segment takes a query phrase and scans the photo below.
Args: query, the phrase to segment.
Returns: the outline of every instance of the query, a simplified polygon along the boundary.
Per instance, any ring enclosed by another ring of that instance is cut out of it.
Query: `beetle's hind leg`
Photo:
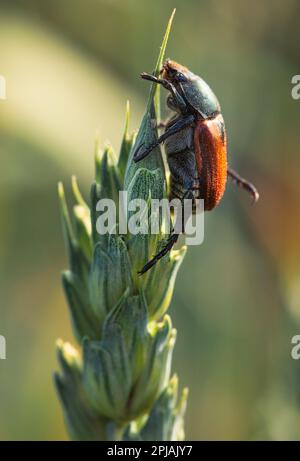
[[[161,251],[154,256],[151,260],[146,263],[142,269],[138,273],[139,275],[143,275],[145,273],[150,269],[162,258],[170,251],[177,241],[179,237],[179,234],[178,234],[173,233],[169,238],[166,244]]]
[[[179,236],[185,231],[184,212],[184,200],[188,197],[191,192],[195,190],[199,190],[199,184],[195,185],[194,180],[193,182],[180,199],[182,211],[181,216],[182,222],[181,224],[182,226],[179,232],[174,232],[174,228],[165,246],[148,262],[144,266],[137,274],[142,275],[150,269],[162,258],[168,253],[170,252],[178,240]],[[176,224],[175,227],[176,230]]]
[[[227,169],[227,174],[236,184],[244,189],[252,196],[253,202],[253,203],[257,202],[259,198],[259,194],[255,186],[250,182],[244,178],[239,175],[236,171],[230,168]]]

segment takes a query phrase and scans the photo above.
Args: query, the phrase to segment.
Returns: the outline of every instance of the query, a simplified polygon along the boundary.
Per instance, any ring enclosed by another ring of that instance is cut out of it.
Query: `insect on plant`
[[[233,179],[235,183],[245,189],[252,197],[254,202],[258,201],[259,195],[256,187],[232,169],[227,167],[227,154],[225,125],[219,102],[213,92],[204,80],[176,62],[168,59],[163,65],[158,77],[145,73],[140,74],[142,78],[163,86],[169,93],[167,100],[168,107],[175,113],[166,124],[161,124],[165,132],[153,143],[147,146],[141,145],[134,154],[134,161],[138,162],[150,154],[155,147],[164,142],[166,155],[170,173],[170,183],[169,200],[175,198],[180,199],[182,208],[185,199],[191,199],[196,206],[196,199],[204,199],[204,211],[213,210],[222,198],[225,190],[227,176]],[[164,256],[169,252],[178,240],[179,233],[172,232],[164,248],[149,261],[145,265],[139,273],[144,274]],[[195,205],[192,212],[196,211]]]

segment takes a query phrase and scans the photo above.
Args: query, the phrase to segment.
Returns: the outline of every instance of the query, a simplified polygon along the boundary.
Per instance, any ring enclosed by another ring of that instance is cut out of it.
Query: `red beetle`
[[[170,92],[167,99],[167,106],[176,113],[165,126],[165,130],[155,143],[148,146],[141,145],[134,155],[134,160],[137,162],[149,155],[156,146],[164,142],[170,174],[170,199],[177,197],[182,201],[187,198],[204,200],[204,207],[206,211],[211,210],[219,203],[225,191],[227,175],[252,195],[254,201],[258,201],[259,195],[254,185],[243,178],[233,170],[227,167],[227,154],[225,125],[221,112],[220,105],[214,93],[204,80],[190,71],[185,67],[171,60],[167,60],[164,64],[159,78],[146,73],[141,74],[141,78],[160,84]],[[172,233],[166,245],[155,257],[146,264],[140,272],[141,275],[148,270],[171,249],[178,239],[179,233]]]

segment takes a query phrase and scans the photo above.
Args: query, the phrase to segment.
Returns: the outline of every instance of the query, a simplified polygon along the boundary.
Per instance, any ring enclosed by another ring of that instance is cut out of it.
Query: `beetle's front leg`
[[[244,178],[239,175],[236,171],[228,167],[227,171],[227,175],[236,182],[236,184],[246,190],[252,196],[253,200],[254,203],[258,201],[259,198],[259,194],[255,186],[250,182]]]
[[[160,129],[166,128],[166,127],[169,122],[168,120],[164,121],[161,121],[157,124],[157,128]]]
[[[145,80],[151,81],[155,83],[160,84],[167,90],[171,92],[175,104],[181,112],[185,112],[187,107],[186,103],[175,87],[172,83],[165,79],[158,78],[150,74],[144,72],[142,73],[141,74],[141,78]]]
[[[170,136],[193,124],[194,120],[194,115],[190,115],[183,117],[181,117],[174,123],[153,143],[146,147],[142,144],[134,154],[133,157],[134,161],[137,162],[141,160],[151,153],[152,150],[167,139]]]

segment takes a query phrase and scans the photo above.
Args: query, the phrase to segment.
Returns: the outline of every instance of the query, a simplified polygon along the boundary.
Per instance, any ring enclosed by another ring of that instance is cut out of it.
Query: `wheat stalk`
[[[166,196],[166,184],[164,167],[159,146],[147,159],[135,164],[132,160],[133,146],[153,142],[158,136],[156,126],[160,117],[159,100],[159,85],[151,87],[147,108],[137,135],[128,132],[129,104],[127,108],[125,130],[117,163],[111,147],[106,145],[102,152],[96,143],[96,181],[92,184],[90,207],[86,204],[80,193],[76,179],[72,178],[72,187],[75,203],[70,216],[66,202],[63,185],[59,184],[59,199],[65,239],[68,252],[70,269],[62,273],[62,282],[69,307],[75,335],[79,345],[79,350],[61,340],[56,343],[61,372],[55,375],[56,388],[61,401],[67,426],[71,437],[76,440],[180,440],[184,438],[183,421],[186,405],[187,389],[178,397],[178,381],[176,375],[170,377],[172,355],[176,333],[166,312],[170,304],[177,272],[185,253],[185,248],[166,256],[150,271],[141,278],[136,273],[164,243],[167,237],[162,230],[159,235],[142,234],[132,235],[98,235],[96,227],[97,216],[96,203],[103,198],[112,198],[118,205],[118,191],[124,189],[128,192],[128,201],[137,198],[162,198]],[[161,66],[175,10],[169,21],[155,70],[156,74]]]

